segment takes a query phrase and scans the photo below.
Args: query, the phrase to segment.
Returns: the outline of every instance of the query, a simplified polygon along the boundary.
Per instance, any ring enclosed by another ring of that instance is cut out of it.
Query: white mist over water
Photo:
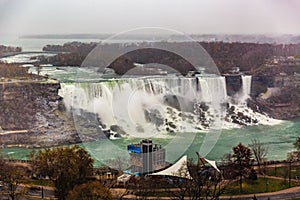
[[[135,137],[153,136],[153,134],[170,132],[195,132],[201,130],[205,130],[211,127],[219,128],[223,127],[221,118],[224,117],[224,110],[222,107],[227,98],[226,93],[225,81],[224,77],[219,77],[200,77],[186,78],[170,77],[148,78],[132,78],[116,80],[112,80],[96,83],[62,83],[62,88],[59,94],[64,97],[64,101],[68,109],[81,109],[85,111],[95,113],[99,116],[101,123],[109,127],[113,125],[119,125],[128,134]],[[201,103],[205,103],[208,106],[205,112],[196,106]],[[201,121],[198,110],[204,115]]]
[[[76,115],[80,115],[80,110],[96,114],[99,118],[100,122],[100,126],[103,130],[107,130],[116,125],[124,131],[127,137],[129,136],[142,138],[147,137],[167,137],[166,133],[189,132],[194,132],[205,131],[211,129],[220,130],[224,128],[229,128],[238,127],[242,125],[267,124],[274,124],[279,122],[264,115],[252,111],[247,105],[247,99],[250,98],[251,86],[251,76],[242,76],[242,86],[241,90],[236,98],[238,98],[237,104],[231,103],[227,95],[225,77],[217,76],[200,76],[191,78],[177,77],[164,77],[130,78],[105,81],[96,83],[62,83],[62,88],[60,92],[68,109],[75,111]],[[234,114],[248,117],[251,120],[239,119],[238,123],[227,113],[226,108],[227,103],[235,108]],[[110,130],[114,134],[116,133]]]
[[[266,113],[262,114],[262,113],[255,112],[250,108],[248,107],[247,103],[249,99],[251,99],[252,76],[248,75],[241,75],[242,84],[241,87],[240,91],[237,92],[234,96],[229,98],[228,100],[229,110],[231,109],[229,108],[234,108],[234,114],[232,114],[226,117],[225,123],[224,127],[225,129],[238,128],[242,125],[260,125],[258,124],[265,125],[274,125],[278,124],[282,122],[281,120],[277,120],[269,117]],[[232,118],[229,118],[233,115],[242,116],[238,123],[233,123],[233,122]],[[252,119],[248,120],[244,118]]]
[[[171,107],[172,114],[169,110],[163,112],[168,106],[162,103],[164,92],[171,90],[175,94],[183,94],[190,97],[194,96],[205,102],[209,102],[213,99],[218,106],[222,107],[219,102],[231,102],[231,97],[226,96],[226,88],[224,77],[202,77],[186,78],[186,80],[179,80],[175,78],[167,80],[167,77],[142,79],[132,79],[108,80],[104,82],[82,83],[74,83],[77,77],[76,74],[78,69],[73,67],[61,68],[66,70],[56,70],[50,67],[46,71],[50,76],[69,81],[69,83],[62,81],[60,93],[69,110],[73,105],[74,113],[80,108],[94,112],[99,114],[100,118],[108,124],[115,124],[123,119],[125,127],[136,132],[130,132],[121,139],[111,141],[114,146],[105,150],[102,144],[96,142],[86,143],[82,144],[91,151],[97,160],[104,161],[118,156],[127,154],[126,150],[127,144],[139,142],[139,138],[135,139],[134,135],[141,137],[148,134],[149,136],[153,135],[154,141],[159,144],[166,145],[168,161],[172,162],[177,160],[181,155],[183,146],[188,148],[188,155],[193,156],[203,143],[205,135],[214,134],[215,130],[205,130],[203,135],[199,129],[195,129],[196,123],[191,120],[184,120],[177,115],[181,112]],[[213,159],[220,160],[224,153],[230,152],[232,147],[241,142],[246,145],[251,143],[251,139],[256,138],[267,145],[272,153],[268,155],[268,159],[285,159],[287,151],[292,151],[294,139],[299,136],[299,122],[285,122],[277,124],[281,121],[272,119],[265,115],[254,112],[244,104],[230,103],[235,106],[238,112],[246,113],[259,120],[259,124],[273,125],[279,124],[274,126],[251,126],[240,129],[232,129],[240,126],[232,122],[228,122],[221,117],[217,117],[223,126],[217,143],[208,155],[207,159]],[[196,138],[194,139],[195,145],[190,148],[189,145],[194,136],[186,130],[186,132],[177,137],[172,134],[165,134],[164,125],[158,132],[155,126],[147,121],[143,112],[138,112],[139,109],[135,110],[138,104],[142,107],[143,102],[147,102],[148,110],[151,108],[158,108],[161,113],[166,113],[165,117],[172,121],[176,120],[178,124],[183,124],[191,130],[195,132]],[[138,132],[132,122],[136,121],[140,123],[145,122],[145,127],[144,133]],[[15,156],[21,158],[28,149],[12,149],[10,148],[3,151],[16,151]],[[124,111],[130,110],[135,113],[124,114],[123,116],[136,116],[131,119],[120,116],[116,119],[117,114]],[[182,89],[184,85],[187,88],[191,85],[195,88],[190,89]],[[99,154],[92,152],[99,147]],[[95,74],[94,80],[100,80]],[[91,80],[91,73],[86,74]],[[154,130],[155,132],[146,132],[148,130]],[[133,99],[128,103],[127,98]],[[241,90],[246,90],[246,87],[242,87]],[[213,98],[216,94],[219,99]],[[247,92],[241,92],[240,94],[247,94]],[[128,109],[122,108],[130,105]],[[167,85],[167,91],[163,85]],[[71,71],[74,76],[70,77]],[[220,111],[223,115],[227,113]],[[174,120],[171,117],[177,116]],[[122,153],[116,150],[121,149]],[[171,86],[175,88],[170,90]],[[240,99],[238,95],[236,98]]]

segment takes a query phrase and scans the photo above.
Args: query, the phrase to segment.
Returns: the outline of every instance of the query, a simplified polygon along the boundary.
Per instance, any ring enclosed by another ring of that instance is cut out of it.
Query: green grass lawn
[[[279,180],[270,178],[266,179],[262,177],[259,177],[258,180],[243,180],[243,189],[242,193],[240,193],[239,182],[237,181],[232,183],[227,186],[226,185],[225,192],[221,195],[226,196],[231,196],[245,194],[255,194],[269,192],[273,192],[289,188],[289,184],[288,179],[286,180]],[[168,196],[171,194],[165,191],[148,191],[143,193],[138,191],[137,195],[153,196],[160,197]],[[292,181],[291,183],[291,187],[298,186],[300,185],[300,184]],[[266,184],[266,180],[267,182],[269,184]]]
[[[271,179],[270,178],[266,179],[262,177],[261,177],[257,179],[259,180],[251,180],[253,181],[247,180],[243,180],[243,189],[242,193],[240,193],[240,189],[239,182],[235,182],[231,184],[226,187],[226,190],[224,195],[229,195],[248,194],[252,194],[268,192],[272,192],[281,190],[289,188],[288,178],[285,182],[285,180],[281,180]],[[291,182],[291,187],[297,186],[300,184],[299,183]]]
[[[22,184],[31,185],[43,186],[47,186],[54,187],[54,183],[52,181],[48,180],[40,180],[27,179],[25,180],[24,181],[23,179]]]
[[[289,166],[286,166],[282,167],[277,167],[267,168],[266,170],[266,174],[270,176],[275,176],[279,177],[286,178],[288,179],[289,175]],[[291,177],[292,179],[296,179],[298,177],[300,180],[300,166],[295,166],[291,165]]]

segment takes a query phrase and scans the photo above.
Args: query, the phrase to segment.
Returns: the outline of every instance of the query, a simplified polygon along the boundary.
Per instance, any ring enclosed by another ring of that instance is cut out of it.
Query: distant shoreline
[[[105,39],[112,35],[110,34],[99,34],[101,35],[95,34],[43,34],[39,35],[22,35],[18,37],[21,39]]]
[[[237,42],[252,43],[285,44],[295,44],[300,43],[300,35],[286,34],[272,34],[268,35],[262,34],[189,34],[187,38],[190,37],[194,40],[201,42]],[[23,35],[19,36],[19,39],[72,39],[76,40],[85,39],[90,39],[105,40],[112,37],[112,40],[137,40],[146,41],[150,39],[154,39],[158,41],[162,41],[170,39],[176,41],[182,39],[182,35],[177,35],[173,34],[169,35],[165,34],[125,34],[115,36],[115,34],[101,33],[103,34],[87,34],[84,33],[80,34],[41,34]]]

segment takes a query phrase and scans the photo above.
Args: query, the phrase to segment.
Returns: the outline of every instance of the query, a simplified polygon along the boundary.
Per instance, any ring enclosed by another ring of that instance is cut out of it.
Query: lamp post
[[[266,180],[266,192],[268,192],[268,189],[269,181],[267,177],[266,178],[265,182]]]
[[[277,174],[277,170],[276,161],[275,164],[275,177]]]
[[[41,191],[42,199],[44,199],[44,188],[42,186]]]
[[[289,160],[289,189],[291,186],[291,166],[292,160]]]

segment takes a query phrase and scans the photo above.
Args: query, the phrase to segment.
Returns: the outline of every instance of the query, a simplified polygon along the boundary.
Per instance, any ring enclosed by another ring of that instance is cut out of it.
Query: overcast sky
[[[235,34],[268,33],[279,34],[283,33],[300,34],[300,1],[296,0],[186,0],[0,0],[0,34],[14,34],[18,35],[27,34],[48,34],[95,33],[116,33],[139,27],[160,27],[174,29],[186,33],[222,33]]]

